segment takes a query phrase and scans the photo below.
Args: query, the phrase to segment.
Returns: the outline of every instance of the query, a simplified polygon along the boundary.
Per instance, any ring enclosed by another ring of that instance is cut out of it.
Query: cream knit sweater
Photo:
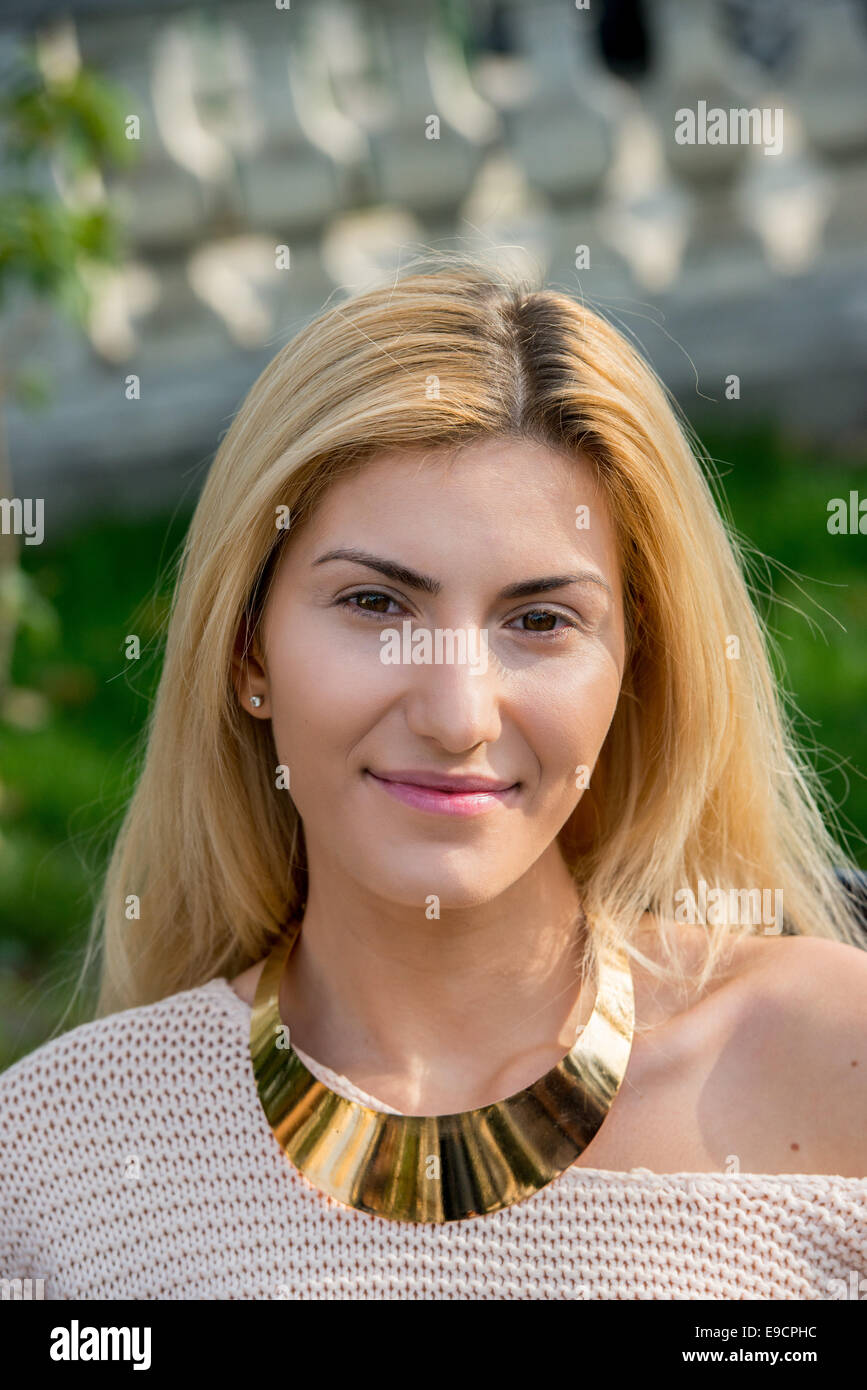
[[[618,1172],[573,1167],[529,1199],[491,1215],[442,1225],[400,1223],[347,1209],[313,1187],[285,1158],[261,1110],[248,1053],[250,1010],[222,977],[200,987],[78,1027],[39,1048],[0,1075],[0,1278],[43,1279],[46,1298],[121,1299],[821,1299],[858,1297],[858,1280],[867,1280],[867,1179],[803,1175],[654,1174],[644,1168]],[[391,1109],[301,1053],[306,1065],[332,1088],[382,1110]]]

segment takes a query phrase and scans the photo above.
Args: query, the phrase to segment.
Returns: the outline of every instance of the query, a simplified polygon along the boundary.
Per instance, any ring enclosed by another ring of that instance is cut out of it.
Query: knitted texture
[[[867,1278],[867,1179],[806,1175],[653,1173],[640,1167],[626,1173],[573,1167],[531,1197],[494,1214],[440,1225],[397,1222],[348,1209],[315,1188],[285,1158],[260,1107],[249,1054],[250,1009],[221,977],[203,986],[81,1026],[35,1050],[0,1075],[0,1278],[43,1279],[46,1298],[119,1299],[818,1299],[858,1297],[859,1280]],[[305,1056],[306,1064],[334,1089],[389,1109]]]

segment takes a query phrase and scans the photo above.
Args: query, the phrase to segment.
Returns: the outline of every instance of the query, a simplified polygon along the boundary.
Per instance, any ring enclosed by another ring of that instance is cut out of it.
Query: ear
[[[242,708],[253,717],[266,720],[271,718],[269,685],[258,633],[250,634],[248,620],[243,617],[237,633],[232,656],[232,681]],[[251,703],[253,696],[261,698],[261,704],[257,706]]]

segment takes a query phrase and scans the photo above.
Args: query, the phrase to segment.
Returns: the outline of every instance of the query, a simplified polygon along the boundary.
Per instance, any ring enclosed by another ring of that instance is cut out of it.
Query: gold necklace
[[[426,1116],[384,1113],[336,1094],[310,1072],[292,1048],[279,1012],[279,989],[285,966],[299,935],[300,921],[269,955],[259,979],[251,1017],[250,1050],[258,1094],[271,1129],[290,1161],[315,1187],[346,1206],[395,1221],[443,1223],[492,1213],[530,1196],[571,1167],[600,1129],[626,1072],[634,1030],[634,995],[628,958],[620,947],[600,946],[597,994],[592,1015],[566,1056],[537,1081],[503,1100],[460,1113]]]

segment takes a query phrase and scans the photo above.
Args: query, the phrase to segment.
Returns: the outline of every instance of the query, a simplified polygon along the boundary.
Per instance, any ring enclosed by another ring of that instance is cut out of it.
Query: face
[[[582,767],[591,773],[615,711],[624,664],[623,601],[614,528],[591,466],[526,441],[492,439],[460,449],[387,453],[330,487],[313,519],[288,539],[262,618],[253,656],[237,688],[250,715],[271,720],[279,762],[289,768],[291,795],[303,821],[311,878],[335,875],[394,903],[417,906],[436,893],[443,908],[467,907],[491,900],[520,878],[551,846],[583,794]],[[264,697],[259,710],[250,709],[253,694]]]

